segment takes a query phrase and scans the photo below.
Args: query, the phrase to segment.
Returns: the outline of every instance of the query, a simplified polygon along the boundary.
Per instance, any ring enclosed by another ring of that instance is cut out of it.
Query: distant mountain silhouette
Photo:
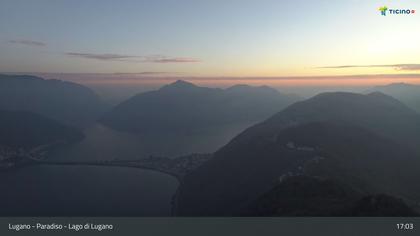
[[[234,86],[226,89],[200,87],[188,82],[179,80],[171,84],[166,85],[156,91],[145,92],[137,95],[120,104],[102,118],[101,122],[110,127],[118,130],[139,133],[185,133],[198,131],[207,129],[213,127],[238,123],[246,123],[250,124],[262,121],[300,98],[292,95],[284,95],[273,89],[266,87],[252,87],[245,85]]]
[[[420,164],[419,154],[417,145],[420,141],[420,116],[394,98],[378,93],[365,95],[339,92],[321,94],[309,99],[292,105],[263,122],[246,130],[214,154],[213,158],[185,178],[180,188],[177,207],[179,215],[217,215],[221,216],[238,215],[285,178],[303,175],[331,179],[351,188],[361,196],[384,193],[400,196],[413,203],[420,201],[420,190],[411,188],[420,177],[417,169]]]
[[[393,97],[377,92],[371,93],[366,95],[343,92],[332,92],[330,93],[323,93],[312,98],[292,105],[263,122],[250,128],[237,137],[231,142],[246,142],[247,139],[261,136],[273,138],[281,130],[287,127],[296,126],[312,122],[340,122],[349,124],[359,126],[389,138],[401,144],[419,150],[418,140],[420,140],[420,125],[419,114],[408,108],[402,103]]]
[[[415,85],[403,83],[395,83],[383,86],[378,86],[371,89],[369,90],[372,91],[378,91],[388,95],[392,96],[401,101],[408,106],[416,111],[420,113],[420,85]]]
[[[68,125],[82,127],[94,121],[99,117],[106,107],[95,93],[88,88],[78,84],[57,80],[46,80],[35,76],[19,75],[0,75],[0,109],[7,110],[17,110],[34,112]]]
[[[82,138],[83,134],[79,131],[71,127],[61,124],[56,121],[31,112],[13,111],[8,111],[0,110],[0,146],[2,146],[17,149],[21,148],[26,149],[34,148],[40,145],[45,145],[57,143],[67,143],[76,141]]]

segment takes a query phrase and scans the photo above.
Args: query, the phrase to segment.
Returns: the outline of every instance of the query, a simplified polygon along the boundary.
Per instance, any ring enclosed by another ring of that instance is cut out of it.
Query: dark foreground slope
[[[298,97],[289,95],[284,95],[273,89],[268,87],[252,87],[244,85],[239,85],[231,87],[227,89],[218,89],[194,86],[196,85],[183,81],[177,81],[177,82],[167,85],[158,90],[139,94],[120,104],[102,118],[102,123],[110,127],[118,130],[139,133],[167,133],[172,134],[194,132],[211,128],[215,128],[232,124],[242,124],[240,123],[252,124],[265,119],[294,102],[297,101]]]
[[[15,75],[0,75],[0,109],[5,110],[27,111],[36,113],[55,120],[61,123],[78,127],[85,126],[99,118],[106,108],[106,106],[93,91],[88,88],[78,84],[57,80],[46,80],[35,76]]]
[[[261,196],[269,191],[286,178],[296,176],[306,176],[331,179],[350,188],[360,196],[384,193],[404,198],[410,205],[420,200],[420,191],[412,187],[420,177],[418,169],[420,162],[416,144],[420,139],[420,116],[393,98],[377,93],[365,95],[346,93],[326,93],[293,105],[262,123],[254,126],[240,134],[224,147],[217,151],[211,160],[186,177],[180,188],[178,200],[178,215],[239,215]]]

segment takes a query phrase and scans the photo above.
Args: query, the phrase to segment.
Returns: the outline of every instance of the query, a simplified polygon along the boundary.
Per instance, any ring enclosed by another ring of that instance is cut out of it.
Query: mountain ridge
[[[118,130],[139,133],[148,132],[187,133],[194,130],[225,125],[231,123],[253,123],[262,120],[278,111],[297,100],[298,98],[263,88],[251,87],[246,87],[245,92],[243,87],[239,87],[228,89],[201,87],[185,81],[179,80],[175,82],[164,86],[157,90],[138,94],[116,106],[113,110],[104,115],[101,120],[102,123],[110,127]],[[249,92],[251,89],[253,93]]]
[[[99,116],[103,112],[107,109],[107,105],[89,88],[79,84],[55,79],[44,79],[36,76],[24,75],[8,75],[0,74],[0,109],[6,110],[25,111],[37,113],[65,124],[78,127],[84,127],[95,121]]]
[[[373,87],[365,92],[379,91],[386,94],[391,96],[394,97],[402,102],[412,109],[419,113],[420,113],[420,85],[411,84],[407,83],[394,83],[386,85]]]
[[[420,201],[420,192],[409,187],[420,177],[415,168],[420,164],[419,151],[412,145],[420,141],[418,129],[420,120],[420,116],[394,98],[378,93],[367,95],[348,93],[326,93],[291,105],[263,122],[249,128],[234,138],[226,145],[217,151],[212,159],[186,177],[180,188],[178,214],[184,216],[200,215],[209,216],[234,216],[259,196],[270,189],[278,179],[285,175],[306,175],[332,178],[349,185],[366,195],[371,194],[391,193],[412,201]],[[404,142],[412,138],[410,145]],[[399,173],[402,168],[405,174]],[[403,131],[398,133],[398,128]]]

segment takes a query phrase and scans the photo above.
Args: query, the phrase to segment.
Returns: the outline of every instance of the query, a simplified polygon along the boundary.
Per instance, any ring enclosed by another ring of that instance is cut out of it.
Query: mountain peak
[[[241,93],[245,92],[247,93],[254,92],[252,93],[259,92],[276,94],[280,93],[277,90],[268,86],[252,86],[244,84],[236,84],[238,85],[234,85],[226,89],[226,91],[231,92],[237,92]]]
[[[391,84],[374,87],[366,91],[365,93],[367,93],[375,91],[379,91],[383,93],[393,97],[404,103],[406,105],[412,109],[420,113],[420,85],[415,84],[403,83],[393,83]]]
[[[367,91],[382,91],[386,90],[387,91],[391,89],[401,89],[414,88],[418,87],[418,85],[410,84],[402,82],[398,83],[393,83],[374,87],[371,89]]]
[[[372,92],[366,95],[367,97],[377,99],[383,102],[387,102],[387,103],[396,105],[397,106],[405,106],[402,102],[391,96],[379,91],[374,91],[376,92]]]
[[[383,101],[388,101],[390,100],[397,101],[396,99],[390,96],[378,91],[375,91],[368,94],[363,94],[347,92],[327,92],[319,94],[315,96],[311,99],[309,100],[330,100],[335,103],[341,102],[342,100],[352,102],[360,101],[368,99],[376,98],[377,99],[383,99]]]
[[[407,85],[411,85],[410,84],[402,82],[398,82],[400,83],[392,83],[388,85],[405,85],[403,86]]]
[[[184,80],[178,80],[174,82],[168,85],[170,86],[185,87],[196,87],[196,85],[194,85],[194,84]]]
[[[406,87],[415,86],[414,84],[404,83],[405,82],[401,82],[399,83],[392,83],[388,85],[384,86],[381,87]]]
[[[237,84],[230,87],[226,89],[228,90],[241,89],[246,89],[251,88],[251,86],[244,84]]]
[[[189,82],[188,82],[184,80],[178,80],[170,84],[163,86],[162,89],[187,89],[195,88],[199,87],[194,84]]]

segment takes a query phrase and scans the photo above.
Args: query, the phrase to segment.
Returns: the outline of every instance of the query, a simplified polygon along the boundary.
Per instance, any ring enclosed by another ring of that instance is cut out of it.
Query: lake
[[[134,159],[145,158],[151,155],[170,157],[174,157],[196,153],[212,153],[230,141],[235,136],[251,125],[248,123],[222,126],[198,131],[194,133],[179,134],[136,135],[128,133],[116,131],[99,124],[93,125],[85,130],[85,138],[80,142],[58,150],[53,151],[50,158],[56,160],[102,160],[125,159]]]
[[[5,216],[162,216],[169,216],[171,209],[171,199],[177,188],[179,183],[174,177],[158,172],[135,168],[92,166],[30,166],[6,172],[0,173],[0,215]],[[148,157],[150,155],[160,155],[172,157],[195,152],[212,152],[227,142],[244,128],[240,125],[224,129],[224,133],[216,130],[202,134],[190,134],[182,136],[146,136],[136,135],[114,131],[101,125],[97,124],[85,130],[85,139],[78,143],[52,151],[49,155],[49,159],[66,161],[79,160],[135,159]]]
[[[165,216],[170,215],[170,202],[179,182],[173,177],[157,172],[133,168],[113,167],[75,166],[30,166],[0,174],[0,215],[5,216],[92,216]]]

